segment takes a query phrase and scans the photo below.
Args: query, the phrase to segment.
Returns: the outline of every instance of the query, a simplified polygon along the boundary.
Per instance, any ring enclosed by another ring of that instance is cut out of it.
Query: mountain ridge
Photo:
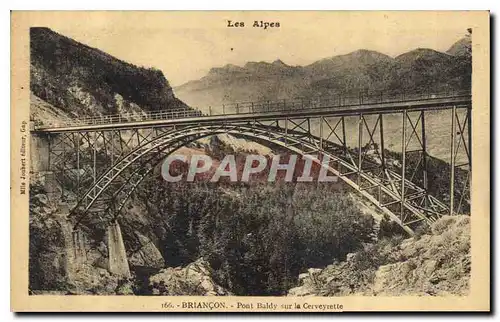
[[[210,105],[214,106],[252,100],[277,100],[304,97],[327,96],[342,93],[354,94],[367,91],[416,92],[462,91],[470,90],[471,60],[470,52],[463,52],[469,40],[467,37],[454,43],[447,52],[442,52],[427,48],[418,48],[393,57],[373,50],[361,49],[345,54],[324,58],[304,66],[291,66],[280,60],[273,62],[247,62],[243,66],[229,65],[212,68],[207,75],[197,80],[190,81],[174,88],[176,95],[188,104],[202,108]]]

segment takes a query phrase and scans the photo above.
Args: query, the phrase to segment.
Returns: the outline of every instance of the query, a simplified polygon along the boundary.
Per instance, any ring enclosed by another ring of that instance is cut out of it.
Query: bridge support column
[[[50,152],[50,139],[48,136],[40,135],[31,135],[30,140],[31,147],[30,152],[30,170],[34,172],[45,172],[50,171],[50,158],[49,160]]]
[[[62,218],[59,221],[64,242],[64,251],[61,255],[61,269],[63,273],[68,281],[74,280],[83,267],[84,261],[77,257],[77,246],[75,243],[75,232],[77,231],[73,230],[72,223],[68,220],[62,219],[67,214],[61,214],[60,217]]]
[[[107,227],[107,237],[108,259],[108,269],[110,273],[126,278],[130,277],[130,272],[126,253],[122,235],[120,226],[117,221]]]
[[[77,271],[82,269],[85,262],[86,262],[87,258],[86,254],[84,236],[82,231],[78,230],[74,230],[72,233],[73,256],[74,260],[74,267]]]
[[[456,116],[456,106],[453,106],[452,112],[451,137],[450,160],[450,166],[451,170],[450,177],[450,193],[449,191],[450,199],[450,215],[454,215],[454,200],[455,192],[454,194],[455,186],[454,188],[455,180],[455,169],[456,151],[455,142],[457,133],[456,128],[456,124],[455,120]]]

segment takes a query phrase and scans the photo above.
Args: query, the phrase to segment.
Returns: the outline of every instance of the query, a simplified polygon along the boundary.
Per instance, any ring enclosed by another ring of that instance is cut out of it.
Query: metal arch
[[[286,142],[283,142],[283,129],[278,127],[242,125],[223,125],[198,126],[181,129],[158,137],[139,147],[130,153],[105,174],[101,178],[96,185],[102,184],[97,189],[93,187],[88,191],[94,194],[89,203],[83,208],[76,207],[72,214],[84,215],[90,208],[100,195],[119,174],[126,168],[154,149],[163,146],[178,142],[182,145],[205,136],[226,133],[252,138],[256,138],[274,143],[302,155],[318,151],[320,138],[316,137],[309,133],[308,140],[304,140],[304,132],[299,132],[296,138],[289,130]],[[355,181],[350,179],[348,175],[329,165],[329,170],[338,176],[345,182],[358,191],[411,234],[412,230],[407,222],[402,221],[400,217],[396,216],[392,206],[400,203],[401,198],[396,191],[384,185],[381,180],[371,175],[369,171],[360,171],[348,161],[342,159],[327,151],[320,149],[322,153],[329,156],[331,160],[351,171],[358,172],[363,179],[378,187],[395,202],[391,203],[383,203],[382,199],[377,199],[365,189],[361,188]],[[433,221],[428,217],[412,203],[412,200],[424,197],[424,192],[422,188],[417,194],[405,198],[403,208],[409,210],[418,220]],[[141,175],[131,186],[124,200],[128,198],[149,171]],[[408,186],[415,186],[410,182],[405,182]],[[393,177],[397,177],[397,173],[392,173]],[[119,208],[124,207],[120,204]]]
[[[143,175],[149,173],[149,170],[154,168],[156,164],[158,164],[164,156],[162,155],[163,149],[154,154],[151,158],[144,160],[146,161],[137,162],[137,165],[124,181],[120,182],[121,186],[115,191],[110,191],[113,195],[104,203],[108,205],[106,208],[101,210],[97,209],[93,209],[95,213],[102,213],[106,214],[112,209],[116,209],[115,204],[117,197],[122,191],[130,183],[134,184],[134,177]],[[78,217],[74,226],[75,230],[88,215],[89,215],[89,211],[84,213]],[[95,199],[94,204],[99,200]],[[154,165],[150,167],[152,161]],[[100,219],[103,220],[102,216]]]
[[[119,188],[113,198],[119,199],[118,196],[120,193],[125,192],[124,195],[118,203],[118,207],[115,207],[115,213],[113,216],[113,221],[118,216],[121,210],[125,205],[128,199],[138,186],[144,179],[162,160],[166,156],[180,147],[199,139],[205,137],[219,134],[224,133],[228,133],[226,129],[223,129],[218,126],[220,132],[213,132],[213,130],[209,130],[211,131],[206,133],[201,133],[195,137],[191,137],[187,136],[182,138],[183,139],[187,138],[187,140],[174,141],[173,144],[179,144],[173,146],[167,145],[158,152],[159,154],[163,153],[168,150],[167,154],[159,156],[159,161],[153,164],[148,164],[150,165],[147,170],[142,173],[135,182],[130,180],[129,180]],[[108,213],[112,210],[113,206],[110,204],[104,212]],[[238,132],[233,133],[234,134],[242,136],[246,135]],[[269,135],[269,130],[266,130],[266,139]],[[141,171],[136,171],[130,176],[133,176]],[[252,136],[247,135],[248,138],[255,138],[252,134]],[[258,138],[262,139],[262,136],[258,136]]]
[[[152,150],[145,152],[141,156],[130,163],[129,166],[136,165],[136,168],[125,179],[121,186],[112,193],[113,195],[108,203],[108,207],[101,212],[108,214],[113,211],[116,213],[113,216],[114,219],[124,206],[126,201],[137,186],[162,160],[168,154],[189,142],[199,139],[195,137],[187,142],[179,141],[172,141],[173,145],[166,145],[159,148],[157,146],[158,151],[151,152]],[[76,206],[70,215],[73,217],[78,217],[74,228],[76,229],[80,223],[88,214],[94,204],[102,194],[98,194],[85,211],[79,213],[75,212]],[[144,162],[137,162],[149,153],[154,153],[154,156]],[[118,207],[116,207],[115,202],[119,199],[119,195],[124,191],[126,197],[121,199],[118,203]],[[109,187],[112,180],[105,186]],[[180,142],[180,144],[175,145],[175,144]],[[133,181],[135,177],[137,180]]]
[[[141,145],[119,161],[99,178],[94,186],[90,188],[70,213],[69,218],[73,217],[77,215],[85,214],[106,189],[116,178],[122,174],[124,170],[148,153],[157,148],[161,147],[166,142],[187,136],[192,128],[194,131],[191,135],[198,133],[198,127],[188,127],[180,130],[174,130],[155,138]],[[211,127],[210,131],[215,131]],[[217,126],[216,128],[221,128],[221,126]],[[224,132],[227,131],[224,127]],[[186,136],[185,132],[188,132]]]
[[[124,206],[129,198],[138,186],[147,176],[161,161],[160,161],[148,169],[137,181],[132,184],[128,190],[121,190],[126,191],[125,195],[120,202],[113,217],[113,221],[119,215],[121,210]],[[407,226],[401,223],[398,218],[390,211],[384,207],[379,207],[382,211],[390,216],[394,220],[404,228],[409,234],[413,234],[413,231]],[[272,143],[277,144],[292,151],[296,152],[304,156],[304,152],[302,150],[292,147],[287,146],[280,141],[273,140]],[[206,133],[182,143],[182,144],[186,144],[190,142],[201,138],[207,136],[208,136],[220,133]],[[244,136],[250,138],[254,137],[261,139],[267,139],[267,137],[261,135],[257,136],[243,134],[239,132],[233,133],[229,133]],[[372,196],[361,191],[371,202],[375,203],[377,200]],[[341,174],[333,168],[329,166],[328,170],[341,176]],[[355,183],[351,181],[342,175],[342,179],[351,185]],[[106,210],[108,211],[112,208],[110,207]],[[226,132],[219,132],[222,133],[228,133]],[[314,162],[318,163],[316,160]],[[175,150],[176,148],[171,149]]]
[[[144,143],[144,142],[132,150],[119,160],[96,180],[94,186],[90,187],[70,213],[69,217],[73,216],[75,212],[81,212],[82,209],[85,212],[110,183],[116,178],[131,164],[148,152],[157,147],[147,147],[156,140],[179,132],[175,129],[172,129],[164,133]]]

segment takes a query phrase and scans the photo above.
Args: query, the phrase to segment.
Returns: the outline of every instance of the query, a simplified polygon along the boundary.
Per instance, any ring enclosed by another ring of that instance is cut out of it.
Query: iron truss
[[[429,163],[433,161],[428,152],[426,126],[426,117],[435,110],[424,107],[416,108],[409,107],[396,110],[351,110],[344,112],[330,110],[308,116],[304,113],[236,118],[220,118],[209,121],[194,121],[169,124],[152,124],[145,122],[143,126],[123,127],[119,126],[55,131],[37,131],[49,136],[49,166],[63,189],[60,197],[75,202],[69,216],[76,227],[99,224],[104,225],[116,220],[132,193],[143,180],[166,156],[180,147],[204,137],[224,133],[259,141],[265,141],[303,155],[323,154],[329,157],[329,170],[362,195],[410,234],[419,223],[431,223],[445,214],[467,213],[470,202],[471,162],[471,104],[446,106],[441,104],[439,110],[449,111],[451,120],[449,162],[451,169],[447,177],[449,190],[440,201],[430,193]],[[400,153],[389,152],[386,147],[387,136],[400,138]],[[389,117],[391,122],[400,122],[399,133],[384,131],[384,123]],[[466,173],[466,179],[457,184],[456,177]]]

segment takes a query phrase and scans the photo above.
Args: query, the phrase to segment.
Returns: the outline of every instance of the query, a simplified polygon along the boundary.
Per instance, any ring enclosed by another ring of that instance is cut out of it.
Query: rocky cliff
[[[183,267],[178,267],[174,268],[170,267],[163,269],[149,278],[149,287],[153,295],[167,295],[169,296],[182,295],[221,296],[233,294],[216,283],[213,278],[214,273],[209,263],[201,258]]]

